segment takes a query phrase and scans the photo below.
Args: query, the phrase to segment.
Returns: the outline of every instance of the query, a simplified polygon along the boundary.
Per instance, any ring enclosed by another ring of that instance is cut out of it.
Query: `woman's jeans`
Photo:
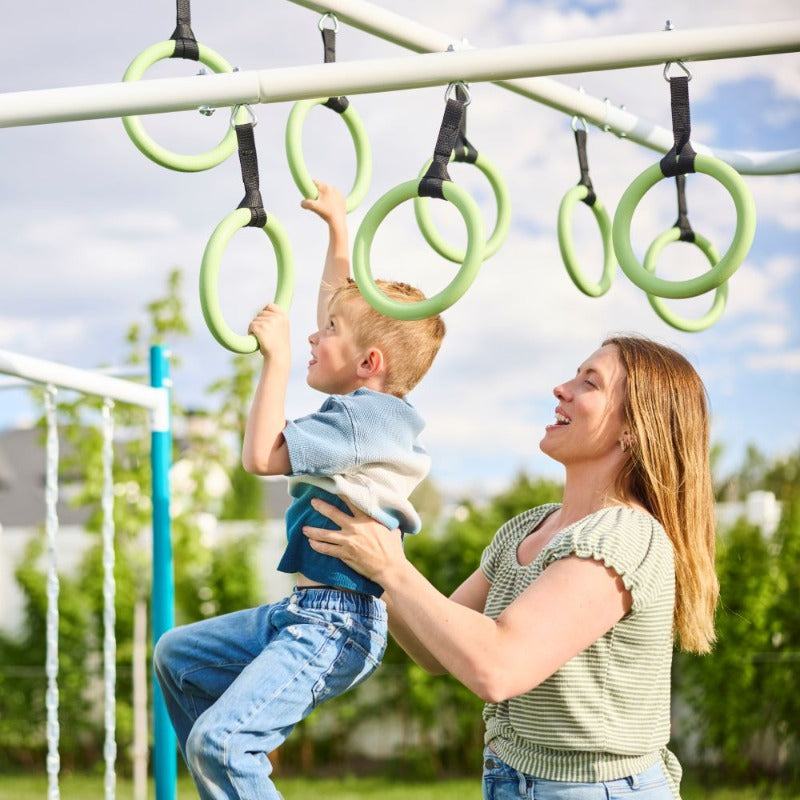
[[[182,752],[202,800],[278,800],[281,796],[269,776],[272,768],[267,755],[285,741],[296,724],[310,714],[319,704],[341,694],[369,676],[379,664],[386,646],[387,616],[384,602],[368,595],[327,588],[296,589],[291,596],[275,604],[236,612],[167,631],[157,642],[154,657],[155,672]]]
[[[483,800],[673,800],[673,795],[669,787],[660,762],[638,774],[614,780],[593,783],[542,780],[519,772],[503,762],[488,746],[484,751],[483,788]]]

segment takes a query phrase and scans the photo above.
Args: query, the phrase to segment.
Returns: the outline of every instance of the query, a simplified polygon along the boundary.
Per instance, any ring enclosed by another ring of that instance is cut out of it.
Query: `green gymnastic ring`
[[[328,99],[310,99],[296,102],[290,112],[285,132],[285,144],[290,171],[296,185],[305,198],[315,200],[318,196],[318,191],[308,171],[302,151],[302,129],[305,119],[311,108],[325,103]],[[371,149],[363,122],[351,104],[340,115],[345,122],[353,140],[356,157],[356,174],[352,188],[346,198],[346,211],[350,212],[362,202],[368,190],[372,173],[372,160]]]
[[[694,163],[696,171],[716,178],[730,193],[735,205],[737,214],[736,227],[731,245],[726,253],[712,269],[698,277],[682,281],[667,281],[652,274],[637,262],[630,242],[630,229],[632,216],[638,204],[646,192],[664,177],[659,164],[655,164],[639,175],[624,193],[619,203],[612,226],[612,236],[616,256],[623,270],[631,281],[646,292],[666,298],[679,299],[700,295],[721,286],[743,262],[751,246],[755,231],[756,210],[752,196],[744,181],[732,167],[713,157],[697,154]]]
[[[217,225],[207,244],[202,258],[199,287],[202,312],[210,332],[221,345],[236,353],[255,353],[259,348],[257,338],[251,334],[240,335],[233,332],[223,318],[218,298],[218,277],[222,255],[231,237],[240,229],[247,226],[251,219],[250,209],[242,208],[232,212]],[[294,267],[288,235],[282,225],[270,214],[263,230],[271,241],[277,258],[277,284],[274,302],[287,311],[292,299],[294,285]]]
[[[575,205],[586,198],[590,192],[585,185],[579,184],[570,189],[564,196],[559,206],[557,227],[560,252],[569,276],[578,289],[588,296],[597,297],[604,295],[610,288],[615,277],[616,267],[611,230],[611,220],[603,204],[598,198],[589,206],[597,222],[602,238],[604,257],[603,269],[599,282],[592,282],[585,277],[578,262],[574,249],[571,225]]]
[[[494,229],[486,242],[484,253],[484,260],[494,255],[502,244],[509,232],[511,221],[510,196],[504,180],[496,167],[490,160],[479,154],[474,164],[487,178],[494,193],[497,210],[497,216]],[[464,261],[465,252],[447,242],[435,229],[433,219],[431,215],[429,197],[416,197],[414,201],[414,209],[417,222],[423,235],[430,246],[446,259],[459,263]],[[432,162],[429,158],[420,173],[420,178],[424,175]],[[454,154],[450,154],[452,163]]]
[[[138,116],[122,116],[122,123],[135,146],[146,156],[159,165],[178,171],[187,172],[203,171],[221,163],[237,149],[237,137],[233,127],[229,126],[224,137],[214,149],[198,154],[182,154],[171,151],[156,143],[148,134]],[[140,80],[148,68],[157,62],[174,56],[176,40],[167,40],[150,46],[137,56],[128,67],[123,77],[124,83]],[[232,72],[232,66],[221,56],[211,49],[198,44],[199,54],[199,61],[218,73]],[[236,112],[235,121],[238,123],[247,121],[247,110],[243,107]]]
[[[408,303],[389,298],[378,288],[373,277],[370,264],[370,250],[377,228],[390,211],[405,201],[418,196],[419,180],[411,180],[395,187],[382,196],[366,214],[356,234],[353,250],[353,271],[356,282],[363,296],[377,310],[386,316],[404,320],[417,320],[436,315],[452,305],[462,296],[472,283],[483,261],[484,233],[482,218],[479,207],[466,190],[449,181],[443,182],[442,189],[445,199],[453,203],[461,213],[467,226],[468,240],[464,261],[451,283],[436,295],[415,303]]]
[[[728,291],[728,285],[726,281],[716,289],[713,303],[710,309],[703,317],[693,320],[680,316],[669,309],[663,299],[655,295],[647,294],[648,301],[658,316],[674,328],[688,332],[696,332],[707,329],[721,317],[727,301]],[[643,265],[647,271],[654,274],[658,257],[663,249],[669,244],[680,240],[681,231],[677,226],[669,229],[656,238],[647,250]],[[712,267],[719,262],[719,254],[709,240],[699,234],[695,233],[693,242],[706,256]]]

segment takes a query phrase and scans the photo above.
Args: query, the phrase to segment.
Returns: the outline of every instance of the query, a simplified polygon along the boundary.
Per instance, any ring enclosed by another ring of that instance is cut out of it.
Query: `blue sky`
[[[664,324],[619,269],[609,294],[592,300],[572,286],[559,256],[555,222],[561,197],[579,178],[569,117],[491,85],[473,85],[468,118],[469,137],[505,176],[511,194],[514,220],[506,244],[484,266],[468,294],[444,315],[450,332],[436,364],[412,398],[428,421],[424,440],[433,456],[433,477],[451,488],[488,490],[502,486],[519,470],[559,477],[560,469],[537,451],[543,429],[553,418],[552,386],[567,378],[608,332],[635,330],[677,347],[694,362],[708,386],[714,418],[713,437],[727,446],[727,465],[735,466],[749,441],[774,457],[800,447],[800,254],[800,176],[746,176],[759,213],[752,252],[730,281],[728,306],[720,322],[702,333],[684,334]],[[243,190],[236,156],[204,174],[173,173],[146,160],[129,141],[118,119],[1,129],[0,262],[6,281],[0,297],[0,348],[89,368],[121,359],[125,330],[162,291],[169,270],[181,267],[193,338],[175,345],[184,365],[175,372],[175,392],[182,403],[214,409],[204,387],[229,370],[230,356],[209,336],[201,317],[196,285],[203,249],[216,224],[239,203]],[[384,0],[377,4],[482,47],[660,31],[669,17],[679,30],[798,18],[796,3],[785,0],[750,2],[541,2]],[[168,38],[174,27],[174,4],[145,0],[126,8],[79,1],[53,5],[42,18],[34,5],[10,4],[0,34],[0,92],[117,82],[134,56],[154,42]],[[792,54],[691,64],[693,140],[732,151],[795,149],[800,115],[800,55]],[[304,383],[317,280],[326,243],[324,225],[301,208],[286,162],[282,135],[291,104],[257,106],[256,140],[264,203],[290,232],[297,274],[292,310],[294,372],[287,400],[287,415],[300,416],[321,401]],[[191,5],[196,38],[244,70],[318,63],[323,59],[316,14],[287,2],[245,0],[234,5],[198,0]],[[371,137],[375,173],[366,200],[350,217],[353,236],[367,209],[388,189],[415,176],[432,151],[443,108],[442,87],[351,98]],[[262,240],[238,234],[224,263],[219,292],[230,326],[243,331],[250,317],[274,292],[274,259]],[[442,287],[454,268],[429,252],[405,205],[383,225],[372,252],[375,270],[383,276],[420,283],[429,293]],[[660,66],[554,77],[664,127],[670,127],[669,91]],[[661,154],[589,127],[589,163],[596,191],[611,213],[628,184]],[[353,181],[352,145],[335,115],[315,109],[304,130],[305,152],[312,174],[346,188]],[[726,195],[707,177],[691,176],[688,191],[689,214],[695,228],[724,250],[733,232],[733,209]],[[223,110],[209,120],[191,112],[144,119],[148,130],[167,147],[195,153],[217,139],[229,115]],[[636,215],[635,246],[641,250],[675,219],[674,190],[660,184]],[[407,52],[341,24],[337,44],[338,60],[395,57]],[[588,210],[579,207],[573,223],[579,255],[590,273],[601,257],[599,238]],[[23,392],[0,392],[0,427],[22,424],[35,413]],[[476,170],[457,165],[450,174],[476,196],[490,226],[494,213],[491,194]],[[665,257],[664,275],[704,269],[703,259],[684,244]],[[172,61],[148,72],[153,77],[195,74],[193,64]],[[705,296],[679,305],[686,315],[703,313],[709,301]],[[457,220],[440,212],[441,230],[459,235]]]

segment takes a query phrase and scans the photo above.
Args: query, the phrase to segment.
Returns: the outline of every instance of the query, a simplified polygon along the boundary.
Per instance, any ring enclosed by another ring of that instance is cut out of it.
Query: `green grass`
[[[451,779],[434,782],[402,782],[395,778],[377,777],[360,778],[345,777],[326,779],[287,778],[279,779],[279,787],[287,800],[305,800],[310,797],[324,797],[328,800],[477,800],[481,797],[479,778]],[[684,783],[682,800],[800,800],[800,790],[792,790],[765,784],[759,787],[709,789],[688,778]],[[45,800],[47,796],[47,780],[45,775],[24,775],[0,776],[0,800]],[[60,800],[104,800],[103,776],[63,775],[60,781]],[[182,777],[178,784],[178,800],[197,800],[197,795],[190,781]],[[133,788],[130,781],[118,778],[116,794],[117,800],[133,800]],[[154,800],[154,790],[151,783],[148,793],[148,800]]]

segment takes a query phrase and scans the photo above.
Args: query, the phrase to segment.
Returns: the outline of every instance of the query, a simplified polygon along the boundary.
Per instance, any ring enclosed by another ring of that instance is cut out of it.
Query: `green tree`
[[[16,571],[17,581],[26,598],[25,617],[22,634],[16,638],[0,634],[0,765],[30,768],[42,767],[46,750],[46,700],[47,682],[44,671],[46,638],[47,585],[46,569],[42,557],[45,543],[42,538],[31,541],[23,561]],[[59,641],[59,708],[64,731],[64,720],[69,720],[70,739],[61,752],[62,767],[68,769],[79,762],[82,748],[93,741],[95,733],[85,714],[85,698],[89,685],[89,676],[83,665],[91,607],[78,589],[77,582],[61,577],[59,583],[60,594]]]
[[[778,499],[792,502],[800,490],[800,447],[795,451],[771,464],[766,470],[762,488],[775,494]]]
[[[222,428],[229,432],[234,441],[236,455],[231,470],[231,487],[224,499],[221,515],[222,519],[244,520],[249,519],[262,519],[264,515],[263,504],[263,486],[260,479],[244,470],[239,455],[241,453],[247,417],[253,394],[259,360],[251,355],[236,355],[232,360],[233,371],[230,377],[224,377],[211,384],[208,393],[220,396],[217,418]]]
[[[735,776],[746,777],[751,770],[749,750],[755,739],[766,736],[769,726],[763,701],[765,689],[765,671],[760,655],[770,648],[770,615],[773,598],[775,564],[769,545],[759,530],[742,519],[718,539],[717,570],[720,582],[720,602],[716,620],[717,642],[711,654],[700,656],[681,654],[676,658],[676,680],[678,693],[684,697],[694,714],[691,724],[702,728],[701,754],[712,760],[721,756],[726,771]]]
[[[770,590],[772,601],[770,611],[770,648],[764,654],[767,687],[766,696],[778,741],[784,742],[788,749],[788,770],[794,780],[800,779],[800,695],[797,690],[797,677],[800,660],[800,545],[800,488],[794,483],[794,490],[784,498],[780,523],[774,535],[776,558],[775,581]]]
[[[746,448],[744,460],[738,469],[731,475],[719,481],[716,488],[716,495],[718,499],[731,501],[744,498],[751,492],[763,488],[769,467],[769,462],[767,458],[754,443],[749,443]],[[716,453],[712,447],[712,454],[718,461],[721,450]]]

